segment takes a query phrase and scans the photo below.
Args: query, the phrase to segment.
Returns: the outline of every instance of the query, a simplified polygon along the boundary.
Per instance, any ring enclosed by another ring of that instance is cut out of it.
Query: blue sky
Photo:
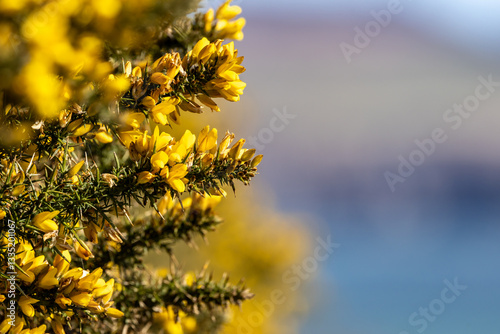
[[[404,9],[402,13],[398,15],[402,20],[413,25],[417,28],[427,32],[466,46],[483,50],[500,50],[497,39],[500,34],[500,1],[492,0],[401,0],[400,2]],[[241,6],[248,17],[255,16],[272,16],[279,20],[285,18],[296,17],[316,19],[321,18],[331,20],[344,19],[351,20],[356,17],[361,19],[368,17],[371,10],[380,10],[386,8],[389,0],[311,0],[307,1],[299,0],[234,0],[233,3]],[[206,0],[211,6],[216,6],[224,0]]]

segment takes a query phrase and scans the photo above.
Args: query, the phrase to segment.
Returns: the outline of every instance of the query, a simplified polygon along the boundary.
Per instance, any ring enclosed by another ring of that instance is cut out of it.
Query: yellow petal
[[[117,309],[113,308],[108,308],[106,311],[106,315],[113,318],[120,318],[124,316],[124,313]]]
[[[79,171],[85,162],[85,160],[83,160],[81,161],[75,165],[69,170],[67,174],[68,178],[70,178],[79,172]]]
[[[33,317],[35,313],[34,307],[31,305],[38,302],[39,300],[26,296],[22,296],[19,300],[19,307],[20,305],[22,311],[25,315],[29,317]]]
[[[167,76],[164,74],[160,72],[155,72],[157,73],[153,73],[150,78],[151,81],[156,84],[163,85],[167,84],[171,79]]]
[[[57,223],[50,219],[48,219],[43,221],[34,223],[34,226],[38,227],[41,230],[46,233],[53,231],[58,230],[59,227]]]
[[[88,293],[84,292],[80,292],[72,296],[70,296],[70,299],[77,305],[85,307],[89,304],[92,298],[92,295]]]
[[[168,180],[169,185],[175,190],[182,193],[185,189],[185,184],[179,179]]]
[[[57,275],[57,270],[56,268],[51,266],[48,271],[38,283],[38,286],[43,289],[51,289],[59,285],[59,281],[54,277]]]

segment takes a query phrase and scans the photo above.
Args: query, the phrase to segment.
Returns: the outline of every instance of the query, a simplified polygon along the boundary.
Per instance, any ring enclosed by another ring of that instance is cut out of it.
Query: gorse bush
[[[172,249],[179,241],[190,243],[194,236],[204,236],[222,222],[213,209],[226,194],[223,188],[235,190],[236,183],[249,184],[262,158],[251,148],[244,148],[244,139],[236,141],[233,133],[220,134],[208,125],[195,135],[188,129],[179,137],[170,136],[168,128],[182,127],[182,115],[186,112],[220,111],[217,98],[237,102],[246,84],[239,79],[245,69],[232,40],[242,40],[245,20],[237,17],[242,9],[227,2],[215,10],[199,13],[196,1],[142,0],[0,0],[0,164],[0,263],[0,333],[143,333],[164,331],[168,333],[218,333],[227,319],[225,309],[230,305],[238,305],[253,296],[243,284],[230,284],[227,275],[215,281],[204,266],[196,273],[182,273]],[[170,255],[170,270],[164,276],[153,273],[144,265],[144,257],[150,250],[162,250]]]

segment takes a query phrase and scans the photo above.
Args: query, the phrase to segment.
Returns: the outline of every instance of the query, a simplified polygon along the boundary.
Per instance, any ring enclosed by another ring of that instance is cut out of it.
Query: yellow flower
[[[65,334],[65,332],[62,324],[59,320],[55,319],[54,319],[51,321],[51,325],[53,330],[55,334]]]
[[[237,6],[230,6],[231,0],[230,0],[228,1],[227,1],[218,8],[216,14],[216,18],[220,20],[230,20],[239,15],[242,11],[241,7]]]
[[[58,279],[56,279],[57,272],[57,268],[50,266],[49,270],[48,271],[41,279],[38,283],[38,286],[43,289],[51,289],[59,285],[59,283]]]
[[[86,134],[92,130],[94,126],[93,124],[82,124],[75,130],[71,133],[71,136],[74,137],[78,137],[82,136]],[[80,120],[75,121],[76,122]],[[71,126],[71,125],[72,124],[68,125]]]
[[[84,272],[82,268],[74,268],[63,274],[63,275],[61,279],[64,280],[71,278],[71,279],[76,280],[80,279]]]
[[[149,152],[152,153],[152,152],[161,150],[165,147],[171,142],[172,138],[169,134],[164,132],[160,133],[159,130],[158,126],[156,126],[152,136],[150,137],[149,142]]]
[[[175,190],[179,192],[184,192],[185,188],[184,176],[187,174],[187,166],[183,164],[176,164],[168,170],[168,173],[165,173],[165,178],[167,179],[167,183]],[[162,170],[164,170],[168,169],[168,167],[167,167]]]
[[[0,219],[3,219],[6,215],[6,211],[5,211],[2,209],[0,209]]]
[[[29,317],[33,317],[35,313],[34,307],[31,305],[40,301],[39,300],[26,296],[21,296],[21,297],[18,302],[21,309],[24,314]]]
[[[88,247],[86,247],[80,244],[80,243],[81,242],[75,241],[73,246],[74,246],[75,253],[81,258],[87,261],[89,258],[93,258],[94,256]]]
[[[33,218],[32,223],[32,224],[40,229],[44,232],[47,233],[58,229],[59,228],[57,224],[51,219],[54,218],[59,212],[60,211],[56,211],[50,212],[46,211],[38,214]]]
[[[124,316],[124,313],[117,309],[113,308],[108,308],[106,311],[106,315],[113,318],[120,318]]]
[[[263,155],[257,155],[251,162],[251,167],[254,168],[258,166],[262,160],[263,159]]]
[[[57,276],[61,276],[65,274],[68,270],[72,259],[70,254],[68,250],[65,250],[61,252],[63,256],[60,256],[58,253],[55,257],[53,265],[56,267],[57,271]]]
[[[148,183],[152,181],[156,176],[150,172],[148,171],[142,171],[136,176],[138,176],[137,183],[140,184]]]
[[[183,278],[184,280],[184,285],[188,286],[192,286],[196,278],[195,274],[193,272],[189,272],[185,274]]]
[[[217,129],[213,128],[211,131],[208,125],[207,127],[203,128],[198,136],[197,146],[197,151],[199,152],[203,152],[211,150],[216,147],[217,143]]]
[[[9,318],[5,318],[0,324],[0,333],[3,334],[7,333],[11,327],[10,321],[12,321]]]
[[[164,125],[168,124],[168,122],[167,115],[173,112],[175,109],[176,103],[177,105],[179,101],[175,99],[170,98],[166,98],[168,99],[165,99],[160,103],[154,106],[151,110],[152,115],[155,122]]]
[[[256,151],[255,149],[245,149],[243,153],[241,155],[241,161],[245,162],[251,159],[254,155]]]
[[[183,60],[188,70],[188,75],[199,76],[204,75],[207,80],[204,89],[204,93],[211,97],[222,97],[230,101],[238,101],[246,85],[238,76],[246,70],[241,64],[244,57],[238,57],[238,52],[234,48],[233,41],[223,46],[221,39],[211,43],[207,38],[203,38],[196,43],[192,50],[187,53]],[[198,93],[197,97],[200,101],[215,110],[215,102],[201,97],[202,95]],[[187,104],[185,103],[179,106],[187,109]],[[206,73],[212,73],[214,74],[206,78]],[[200,62],[204,66],[199,66]]]
[[[241,139],[237,141],[229,151],[228,153],[228,157],[234,160],[235,160],[239,159],[242,153],[242,146],[244,145],[245,141],[244,139]]]
[[[89,293],[85,292],[81,292],[75,291],[70,297],[70,298],[75,304],[80,306],[87,307],[90,302],[92,298],[92,295]]]
[[[180,55],[176,52],[172,53],[168,53],[156,60],[153,64],[151,68],[156,72],[160,72],[165,71],[166,76],[168,79],[167,83],[173,80],[180,70],[181,66],[181,62]],[[164,83],[158,83],[163,85]],[[162,78],[164,77],[158,76]]]
[[[203,104],[208,107],[213,111],[215,111],[219,112],[220,110],[220,109],[216,103],[209,97],[203,94],[199,94],[198,96],[197,94],[197,99]]]
[[[157,101],[153,98],[151,96],[147,96],[142,99],[141,104],[145,106],[147,109],[151,109],[152,108],[156,105]]]
[[[102,275],[103,271],[101,268],[97,268],[91,273],[84,276],[78,281],[77,288],[80,290],[85,290],[89,291],[93,290],[98,280]]]
[[[85,162],[83,159],[82,161],[81,161],[75,165],[68,171],[67,176],[69,178],[70,178],[77,174]]]
[[[215,14],[215,21],[214,19],[214,14],[213,9],[209,9],[203,17],[204,25],[204,31],[215,39],[232,39],[239,40],[243,39],[243,34],[242,30],[246,22],[244,18],[240,18],[231,22],[234,18],[242,12],[241,7],[237,6],[230,6],[230,0],[222,4],[217,10]],[[216,26],[214,28],[214,21]]]
[[[172,334],[184,334],[183,330],[182,325],[180,321],[176,321],[177,317],[172,306],[168,306],[168,308],[163,308],[161,313],[154,313],[153,317],[155,322],[162,326],[165,333]],[[185,316],[184,312],[179,312],[179,316],[182,320]]]
[[[247,21],[243,18],[240,18],[231,22],[224,20],[219,20],[216,25],[215,29],[219,38],[226,39],[232,39],[240,41],[245,37],[242,31]]]
[[[102,286],[93,290],[93,295],[95,298],[99,298],[113,292],[114,283],[114,279],[111,279]]]
[[[33,328],[28,332],[25,333],[21,332],[23,334],[44,334],[46,330],[46,325],[41,325],[41,326],[34,328]]]
[[[168,212],[167,211],[172,209],[174,203],[170,194],[170,193],[167,192],[158,202],[157,207],[159,212],[163,215],[164,215]]]
[[[37,275],[48,266],[48,264],[45,260],[45,256],[41,255],[35,258],[34,258],[28,262],[23,266],[23,270],[25,269]]]
[[[160,72],[156,72],[151,75],[150,79],[153,83],[161,85],[164,85],[170,82],[172,80],[168,76]]]
[[[181,320],[181,322],[183,329],[189,333],[192,333],[196,331],[197,327],[197,322],[195,318],[191,316],[187,316]]]
[[[55,301],[61,308],[66,309],[67,306],[71,305],[72,302],[71,299],[68,298],[63,296],[62,294],[61,294],[57,296]]]
[[[162,168],[167,164],[168,160],[168,154],[163,151],[159,151],[151,156],[151,166],[152,164],[154,170],[158,170]]]
[[[97,133],[96,133],[94,138],[98,141],[103,144],[105,144],[113,142],[113,136],[103,127],[101,127]]]
[[[145,115],[141,112],[137,112],[133,113],[130,112],[125,114],[125,124],[129,126],[130,128],[135,129],[139,129],[141,126],[145,119]],[[150,107],[153,108],[154,104]],[[157,103],[154,101],[153,99],[153,103]]]
[[[212,29],[212,24],[214,20],[214,10],[211,8],[205,13],[204,18],[204,23],[205,21],[204,28],[205,32],[209,33]]]

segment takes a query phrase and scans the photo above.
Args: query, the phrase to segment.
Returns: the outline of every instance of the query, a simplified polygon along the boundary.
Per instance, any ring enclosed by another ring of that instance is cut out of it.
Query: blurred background
[[[294,293],[292,312],[286,308],[293,299],[286,299],[269,317],[283,311],[297,333],[381,334],[434,333],[497,333],[500,326],[500,241],[500,154],[498,148],[500,137],[500,84],[480,88],[488,96],[464,116],[447,110],[472,99],[481,83],[479,76],[500,83],[500,2],[491,0],[401,0],[397,11],[384,26],[375,24],[374,12],[387,11],[393,1],[331,0],[292,1],[236,0],[247,20],[244,40],[236,43],[247,69],[241,78],[248,84],[240,104],[225,104],[222,109],[229,128],[258,148],[265,155],[255,185],[236,194],[242,198],[249,196],[261,203],[245,213],[251,227],[267,206],[280,212],[280,230],[275,234],[277,239],[290,241],[266,258],[286,259],[267,279],[281,284],[279,290]],[[386,172],[397,174],[402,160],[408,160],[422,155],[413,171],[389,185]],[[441,129],[445,140],[434,144],[433,154],[419,155],[416,141],[428,141],[435,129]],[[314,250],[329,236],[336,245],[333,254],[320,260]],[[249,236],[250,248],[274,243],[259,235]],[[441,293],[452,284],[459,285],[459,289],[448,289],[445,296],[455,296],[452,303]],[[234,333],[252,333],[242,321]],[[341,47],[348,44],[357,50],[348,57]],[[207,115],[211,124],[221,121],[222,114]],[[371,29],[369,39],[355,36],[367,28]],[[293,271],[293,264],[309,270],[306,274]],[[272,291],[265,291],[260,300],[271,300]],[[247,316],[246,322],[260,322],[259,316]],[[224,1],[206,1],[207,6],[216,7]],[[250,261],[239,265],[243,268],[256,265]],[[272,219],[259,225],[274,226]],[[267,319],[265,303],[260,312]]]

